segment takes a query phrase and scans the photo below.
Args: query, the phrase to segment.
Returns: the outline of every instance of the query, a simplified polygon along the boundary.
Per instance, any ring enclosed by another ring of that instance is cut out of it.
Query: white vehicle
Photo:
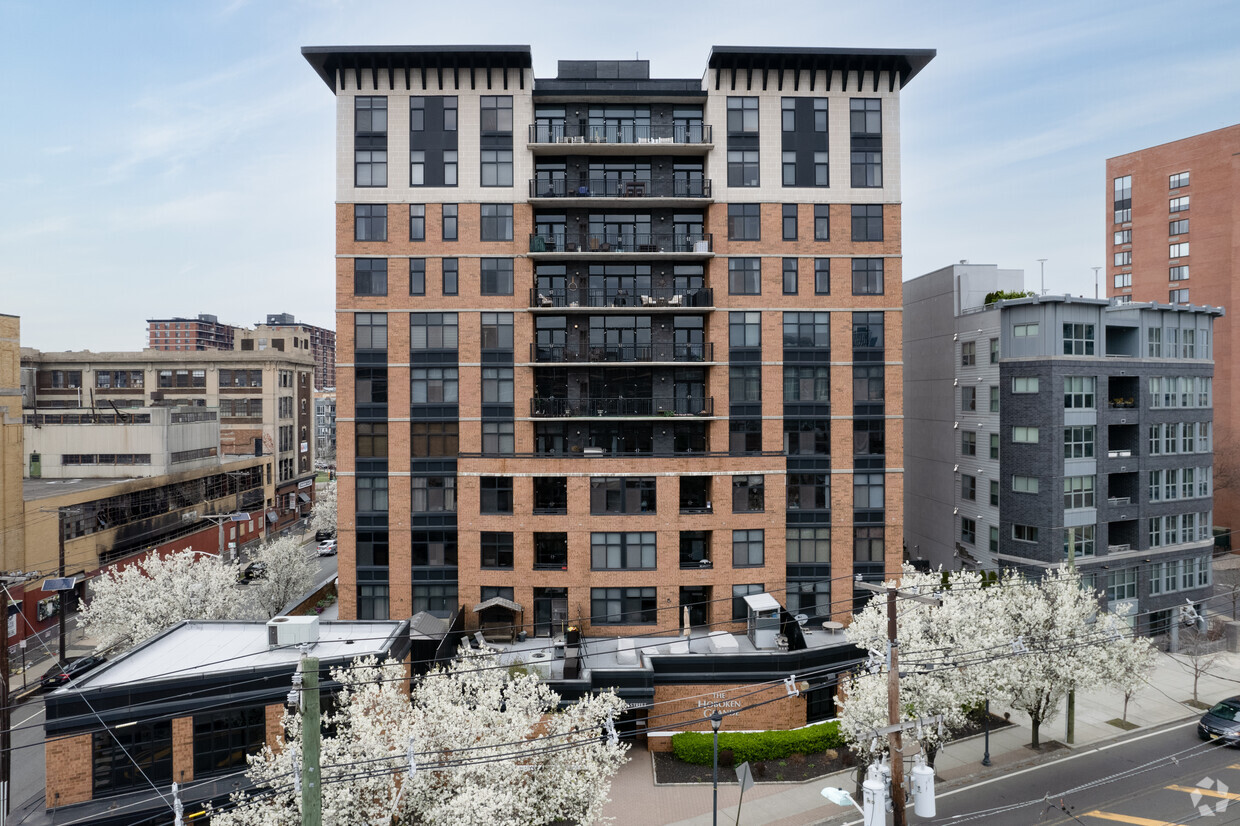
[[[319,556],[329,556],[337,554],[337,539],[328,539],[319,543],[317,547],[317,552]]]

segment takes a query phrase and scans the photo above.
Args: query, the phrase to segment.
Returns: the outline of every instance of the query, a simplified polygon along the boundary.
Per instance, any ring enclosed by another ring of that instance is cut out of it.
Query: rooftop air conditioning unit
[[[315,616],[281,616],[269,620],[267,624],[269,648],[317,643],[319,636],[319,618]]]

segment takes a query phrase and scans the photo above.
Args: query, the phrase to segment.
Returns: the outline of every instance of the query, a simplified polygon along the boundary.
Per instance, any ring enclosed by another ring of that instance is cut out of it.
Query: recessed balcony
[[[591,124],[585,121],[529,124],[528,149],[537,154],[578,155],[701,155],[713,148],[713,133],[711,124],[627,124],[623,123]]]
[[[631,258],[652,256],[686,259],[708,258],[713,256],[713,235],[709,233],[691,235],[626,233],[613,236],[590,234],[583,229],[580,233],[530,234],[529,239],[530,257],[536,260],[586,256],[590,257]]]
[[[701,363],[713,361],[713,342],[689,344],[603,345],[595,346],[543,345],[531,344],[531,362],[543,364],[582,364],[673,363]]]
[[[658,399],[652,398],[601,397],[571,399],[565,398],[531,398],[530,403],[530,416],[534,418],[595,418],[599,417],[654,418],[683,416],[696,417],[713,417],[713,397],[699,397]]]
[[[600,201],[617,200],[631,207],[655,207],[698,206],[712,199],[712,184],[710,179],[642,179],[620,180],[613,178],[570,177],[556,178],[529,178],[529,199],[536,206],[589,207],[598,205]]]
[[[707,287],[683,288],[647,288],[619,289],[530,289],[530,309],[561,313],[567,310],[616,310],[646,312],[679,311],[691,310],[697,312],[713,309],[713,290]]]

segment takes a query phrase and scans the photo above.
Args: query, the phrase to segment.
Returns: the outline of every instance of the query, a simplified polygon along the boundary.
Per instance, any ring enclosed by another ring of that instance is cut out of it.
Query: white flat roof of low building
[[[292,668],[299,662],[302,652],[295,646],[268,647],[268,625],[262,621],[204,621],[188,620],[151,639],[76,682],[77,688],[94,688],[161,679],[178,679],[223,672],[286,666]],[[400,621],[328,621],[319,623],[319,640],[307,653],[322,660],[347,659],[369,655],[381,655],[391,649],[404,623]]]

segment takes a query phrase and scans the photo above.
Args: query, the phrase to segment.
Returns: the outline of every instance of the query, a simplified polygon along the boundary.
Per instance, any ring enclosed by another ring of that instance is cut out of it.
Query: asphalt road
[[[910,813],[910,824],[1001,824],[1005,826],[1045,826],[1115,824],[1138,826],[1175,826],[1199,822],[1205,826],[1240,823],[1240,751],[1199,740],[1195,720],[1100,747],[1069,754],[1040,765],[1005,773],[973,785],[939,793],[935,818],[920,818]]]

